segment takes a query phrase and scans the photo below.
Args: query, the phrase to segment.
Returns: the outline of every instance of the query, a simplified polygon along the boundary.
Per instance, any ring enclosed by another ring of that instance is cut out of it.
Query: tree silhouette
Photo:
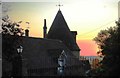
[[[119,59],[120,59],[119,55],[120,43],[120,18],[117,22],[116,20],[116,26],[108,28],[107,30],[102,30],[98,33],[97,37],[94,38],[94,40],[98,45],[100,50],[99,50],[98,54],[103,57],[104,57],[102,61],[101,62],[102,65],[101,66],[99,69],[100,69],[101,67],[102,71],[97,72],[101,74],[101,76],[119,76],[120,78],[119,71],[120,71],[119,68],[120,64]]]
[[[8,71],[11,71],[10,68],[11,65],[10,65],[6,67],[3,66],[6,65],[6,61],[8,64],[12,64],[15,62],[13,61],[17,59],[16,58],[18,55],[17,51],[17,47],[20,46],[21,42],[22,44],[22,37],[18,37],[21,36],[25,33],[23,33],[23,29],[21,28],[20,27],[20,23],[23,21],[16,22],[12,22],[9,17],[10,16],[6,16],[2,18],[2,76],[4,77],[5,75],[5,77],[13,75]],[[6,70],[7,68],[7,72]]]
[[[16,54],[16,49],[18,45],[19,47],[19,43],[23,42],[22,41],[20,37],[18,36],[22,36],[24,33],[23,34],[23,30],[24,29],[20,28],[20,23],[23,21],[16,22],[12,22],[7,14],[6,16],[2,18],[2,59],[4,59],[8,61],[12,61],[12,57]]]

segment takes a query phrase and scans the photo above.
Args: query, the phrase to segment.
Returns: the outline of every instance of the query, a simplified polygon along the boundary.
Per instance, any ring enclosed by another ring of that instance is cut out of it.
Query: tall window
[[[58,59],[58,68],[57,72],[58,70],[58,75],[64,75],[65,68],[66,64],[66,60],[67,56],[64,50],[63,50]]]

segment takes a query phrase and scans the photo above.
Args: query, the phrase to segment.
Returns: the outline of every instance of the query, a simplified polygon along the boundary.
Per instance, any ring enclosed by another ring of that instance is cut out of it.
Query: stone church
[[[60,8],[53,22],[49,31],[47,35],[47,39],[54,39],[59,40],[63,42],[63,44],[65,44],[68,49],[71,50],[72,54],[73,53],[78,59],[80,54],[79,53],[80,50],[76,42],[76,39],[77,31],[70,31],[70,30],[67,24],[61,11],[60,12]],[[45,25],[44,30],[46,33],[46,28],[45,30],[46,26]]]
[[[23,50],[21,54],[22,65],[21,66],[22,71],[22,76],[61,76],[85,76],[85,72],[90,69],[90,66],[85,64],[79,60],[80,50],[76,42],[76,39],[77,31],[70,31],[70,30],[60,9],[59,9],[51,26],[47,34],[46,18],[44,21],[44,25],[43,27],[44,33],[43,31],[44,38],[41,38],[29,37],[29,30],[26,30],[25,32],[26,36],[22,36],[4,35],[2,37],[2,76],[12,76],[14,71],[19,72],[15,69],[19,69],[19,62],[13,61],[16,60],[17,60],[18,55],[17,51],[17,47],[20,46],[24,47],[23,48]]]

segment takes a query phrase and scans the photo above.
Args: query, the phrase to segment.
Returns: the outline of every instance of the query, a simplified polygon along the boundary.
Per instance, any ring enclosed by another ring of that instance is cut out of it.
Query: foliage
[[[14,57],[15,54],[16,56],[17,52],[17,46],[18,48],[19,44],[21,41],[19,38],[19,36],[15,36],[3,34],[2,37],[2,57],[3,63],[5,59],[6,60],[10,62],[10,60],[11,62]]]
[[[24,33],[23,34],[23,30],[24,29],[20,28],[20,24],[22,21],[15,23],[17,22],[12,22],[9,17],[8,15],[2,18],[2,34],[16,35],[22,36]]]
[[[99,69],[101,69],[104,71],[98,71],[98,73],[99,73],[103,76],[119,76],[119,67],[120,63],[119,61],[120,57],[119,56],[120,40],[120,18],[117,22],[116,20],[116,26],[108,28],[107,30],[102,30],[98,33],[97,37],[94,38],[94,40],[98,45],[100,50],[99,50],[98,54],[103,57],[104,57],[102,61],[101,62],[102,65],[101,66]]]
[[[120,76],[119,73],[119,68],[120,64],[119,59],[120,59],[119,55],[120,41],[120,18],[117,22],[116,20],[116,26],[108,28],[107,30],[102,30],[98,33],[97,37],[94,38],[94,41],[98,44],[99,48],[99,50],[98,54],[102,57],[104,57],[102,61],[101,62],[101,66],[97,69],[96,70],[98,75],[98,73],[102,76]],[[100,71],[101,70],[103,71]]]
[[[13,59],[15,54],[16,56],[17,50],[16,49],[20,42],[21,44],[22,41],[19,36],[21,36],[25,33],[23,33],[23,29],[21,28],[20,27],[20,23],[23,21],[17,22],[12,22],[9,17],[10,16],[6,16],[2,18],[2,58],[3,60],[12,61],[12,57]]]

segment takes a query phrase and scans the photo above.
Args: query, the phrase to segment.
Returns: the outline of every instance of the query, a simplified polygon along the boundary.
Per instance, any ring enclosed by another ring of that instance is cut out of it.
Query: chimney
[[[29,37],[29,30],[27,28],[25,31],[25,36]]]
[[[44,23],[43,32],[43,38],[46,38],[47,36],[47,28],[46,23],[46,19],[44,19]]]
[[[74,38],[74,39],[76,43],[76,39],[77,31],[71,31],[72,34]]]

